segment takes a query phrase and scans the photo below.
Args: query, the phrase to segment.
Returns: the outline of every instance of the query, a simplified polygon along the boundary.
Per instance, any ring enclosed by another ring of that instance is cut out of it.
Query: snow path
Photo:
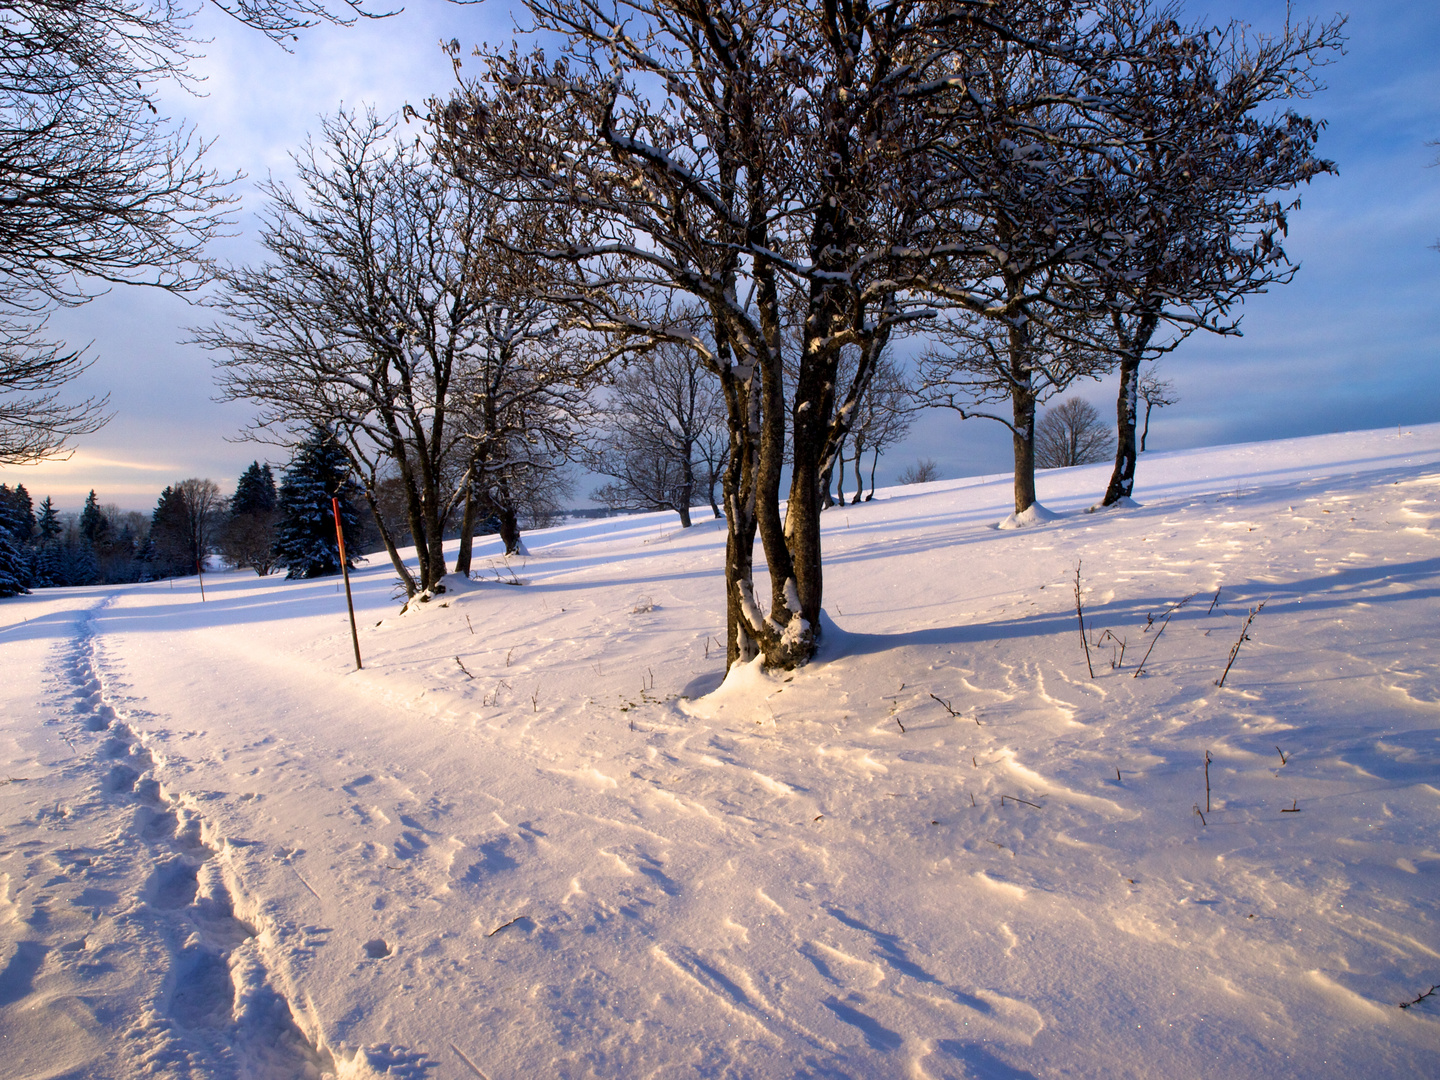
[[[350,671],[348,631],[335,585],[216,574],[201,605],[194,583],[51,591],[0,606],[2,780],[0,794],[0,1029],[17,1077],[846,1077],[1253,1076],[1257,1074],[1422,1076],[1440,1051],[1440,1006],[1395,1007],[1440,980],[1440,668],[1433,645],[1440,583],[1440,425],[1145,458],[1141,508],[1087,516],[1099,469],[1043,474],[1040,493],[1058,521],[1002,533],[1006,480],[941,482],[828,514],[826,654],[803,672],[718,686],[719,530],[709,521],[683,533],[661,515],[563,528],[530,538],[533,556],[401,619],[383,565],[356,575],[366,670]],[[1079,560],[1096,678],[1087,675],[1073,608]],[[1215,685],[1247,611],[1265,601],[1223,690]]]

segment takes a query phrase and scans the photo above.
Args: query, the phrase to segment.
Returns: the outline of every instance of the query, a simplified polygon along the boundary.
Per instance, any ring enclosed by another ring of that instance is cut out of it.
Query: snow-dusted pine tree
[[[36,520],[35,553],[35,578],[33,584],[42,587],[62,584],[62,543],[64,528],[51,498],[47,496],[42,502]]]
[[[263,578],[274,566],[274,547],[278,514],[278,494],[270,466],[252,462],[239,479],[235,493],[230,500],[229,513],[221,528],[219,544],[222,552],[234,567],[251,567]]]
[[[286,567],[288,579],[312,578],[340,573],[340,561],[330,498],[338,497],[349,565],[353,567],[355,546],[362,531],[356,505],[362,494],[354,479],[349,458],[328,429],[317,426],[307,440],[298,446],[281,480],[278,495],[278,521],[275,544],[276,565]]]
[[[30,497],[22,484],[12,490],[8,485],[0,484],[0,598],[27,593],[33,581],[33,563],[31,541],[35,523]]]

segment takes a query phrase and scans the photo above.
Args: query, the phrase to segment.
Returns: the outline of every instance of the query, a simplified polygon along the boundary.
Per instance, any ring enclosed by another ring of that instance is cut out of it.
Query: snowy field
[[[721,528],[707,520],[682,533],[671,514],[602,521],[530,535],[531,556],[507,566],[484,544],[480,579],[403,618],[383,555],[355,575],[365,671],[354,672],[343,598],[334,579],[304,584],[234,572],[186,582],[46,591],[0,605],[0,1073],[7,1077],[643,1078],[1412,1077],[1440,1075],[1440,992],[1402,1010],[1440,979],[1440,425],[1144,457],[1138,508],[1090,516],[1106,467],[1041,474],[1040,497],[1061,518],[1042,527],[1003,532],[1009,477],[934,482],[825,514],[827,636],[821,660],[792,676],[722,675]],[[1095,674],[1089,676],[1074,607],[1078,561]],[[1222,689],[1216,685],[1248,613],[1264,600]]]

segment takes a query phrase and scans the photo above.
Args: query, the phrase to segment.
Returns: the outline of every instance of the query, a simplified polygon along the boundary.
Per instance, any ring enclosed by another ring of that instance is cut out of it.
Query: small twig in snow
[[[1077,615],[1089,675],[1093,680],[1095,676],[1090,655],[1088,639],[1085,632],[1081,587],[1081,563],[1078,559],[1075,571],[1075,582],[1074,591]]]
[[[1020,803],[1030,806],[1037,809],[1042,809],[1041,805],[1011,795],[1001,794],[1001,806],[1003,807],[1007,798],[1013,802]]]
[[[1218,602],[1221,590],[1218,586],[1209,608],[1207,610],[1207,615],[1212,613]]]
[[[1288,763],[1288,758],[1284,751],[1278,745],[1275,747],[1281,759],[1282,767]]]
[[[904,734],[906,730],[903,724],[900,720],[898,716],[894,717],[901,734]]]
[[[1107,639],[1113,642],[1112,649],[1112,660],[1111,664],[1112,670],[1123,666],[1123,657],[1127,641],[1116,636],[1111,630],[1107,629],[1091,643],[1097,648],[1103,645]]]
[[[1168,624],[1170,616],[1167,615],[1163,621],[1158,632],[1157,632],[1139,665],[1131,677],[1137,678],[1143,673],[1145,665],[1149,656],[1163,633]]]
[[[464,617],[466,617],[467,626],[471,635],[473,636],[475,632],[472,625],[471,620],[468,614]]]
[[[467,678],[473,680],[474,676],[470,673],[463,663],[458,655],[453,658],[461,670]]]
[[[1406,1009],[1418,1004],[1435,994],[1440,985],[1432,985],[1428,990],[1420,994],[1415,998],[1399,1004],[1399,1008]]]
[[[454,1042],[450,1042],[449,1046],[472,1071],[477,1076],[484,1080],[489,1080],[489,1078],[467,1055],[456,1046]]]
[[[932,693],[929,696],[934,700],[941,704],[953,718],[961,718],[962,714],[954,710],[950,702],[940,698]],[[982,726],[977,713],[973,718],[978,726]]]
[[[1204,814],[1200,810],[1197,803],[1193,808],[1194,813],[1199,816],[1202,822],[1202,826],[1208,827],[1206,821]]]
[[[1282,808],[1281,813],[1296,813],[1301,812],[1298,806],[1298,800],[1292,799],[1292,808]]]
[[[1218,687],[1223,688],[1226,679],[1244,642],[1250,640],[1248,636],[1248,630],[1255,617],[1261,612],[1268,601],[1262,601],[1250,611],[1242,626],[1239,636],[1229,655],[1229,659],[1222,675],[1214,684]]]
[[[1211,791],[1209,775],[1209,766],[1212,760],[1210,752],[1207,749],[1205,752],[1204,767],[1207,802],[1206,811],[1211,812]]]
[[[1178,601],[1162,612],[1162,617],[1163,621],[1167,621],[1172,616],[1186,605],[1197,594],[1189,594]],[[1145,631],[1146,634],[1155,621],[1153,614],[1147,613],[1147,621]]]
[[[493,937],[501,931],[520,922],[521,920],[527,918],[523,913],[489,931],[485,936],[487,937]]]

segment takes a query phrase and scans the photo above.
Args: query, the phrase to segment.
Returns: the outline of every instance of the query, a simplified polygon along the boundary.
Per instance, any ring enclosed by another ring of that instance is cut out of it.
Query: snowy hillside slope
[[[722,686],[721,528],[655,515],[566,526],[530,536],[531,557],[506,565],[487,542],[482,577],[403,617],[383,556],[355,575],[365,669],[356,673],[337,583],[210,575],[203,604],[194,582],[48,591],[0,604],[0,1072],[9,1077],[889,1077],[1410,1077],[1434,1074],[1440,1055],[1440,992],[1401,1010],[1440,979],[1440,424],[1144,457],[1136,509],[1084,514],[1104,486],[1101,466],[1041,474],[1039,493],[1057,521],[1007,532],[1008,477],[935,482],[825,514],[827,636],[820,661],[792,675],[739,671]],[[1074,609],[1078,562],[1094,672],[1090,678]],[[1263,602],[1222,689],[1216,685],[1248,614]]]

